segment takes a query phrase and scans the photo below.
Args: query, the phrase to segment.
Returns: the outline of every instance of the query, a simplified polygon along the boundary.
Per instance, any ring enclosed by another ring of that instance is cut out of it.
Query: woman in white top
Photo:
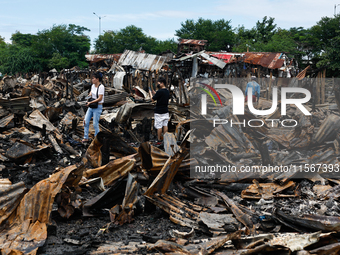
[[[91,118],[93,117],[93,126],[95,130],[95,137],[99,132],[99,119],[102,112],[104,99],[105,88],[103,84],[101,84],[103,75],[99,71],[92,76],[92,82],[91,91],[88,95],[94,100],[92,101],[87,103],[88,108],[84,119],[84,138],[81,142],[88,142],[89,140],[88,136],[89,134],[89,127]],[[98,107],[95,107],[96,103],[98,103]]]

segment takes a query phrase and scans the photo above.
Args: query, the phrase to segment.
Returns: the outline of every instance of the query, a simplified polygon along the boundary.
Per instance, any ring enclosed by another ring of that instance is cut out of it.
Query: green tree
[[[338,71],[340,70],[339,61],[340,49],[338,44],[340,36],[340,16],[338,15],[332,18],[330,17],[324,17],[314,26],[310,28],[310,38],[309,36],[310,41],[311,53],[313,62],[316,63],[317,67],[324,67],[337,72],[329,72],[328,75],[339,76]]]
[[[274,24],[274,21],[275,19],[271,17],[267,18],[267,16],[265,16],[260,23],[258,20],[254,29],[255,31],[255,38],[254,38],[256,42],[268,43],[274,35],[276,32],[276,24]]]
[[[53,53],[52,58],[49,60],[48,65],[48,66],[50,69],[55,68],[58,70],[60,70],[70,65],[69,60],[67,57],[63,57],[60,53]]]
[[[158,54],[168,49],[174,51],[176,50],[177,46],[176,42],[172,39],[164,40],[166,41],[157,40],[154,38],[143,33],[143,30],[133,25],[130,25],[118,31],[107,31],[102,35],[99,36],[95,41],[95,52],[98,53],[109,54],[120,53],[124,52],[125,49],[137,51],[141,49],[145,50],[148,53],[154,54]]]
[[[274,24],[274,18],[265,16],[261,21],[257,21],[256,25],[251,29],[247,29],[243,26],[239,26],[236,30],[235,41],[235,45],[233,49],[234,52],[239,51],[245,51],[249,49],[249,51],[273,51],[273,48],[282,48],[283,44],[280,43],[281,47],[275,47],[271,41],[274,35],[278,32],[283,30],[276,29],[277,24]],[[285,33],[281,33],[275,38],[274,38],[277,43],[277,39],[283,36],[283,39],[287,39],[287,35]]]
[[[222,19],[215,21],[208,19],[199,18],[196,22],[193,20],[187,20],[183,23],[181,23],[181,28],[176,31],[175,35],[182,39],[208,40],[207,50],[214,51],[218,51],[222,50],[226,51],[230,51],[234,43],[234,33],[229,21]]]
[[[23,34],[19,32],[21,31],[16,31],[11,37],[12,43],[17,45],[29,47],[31,46],[35,39],[36,35],[28,34]]]
[[[332,70],[332,71],[336,71],[340,70],[340,35],[336,36],[329,40],[329,41],[325,47],[324,52],[320,54],[320,59],[317,63],[317,68],[325,67]],[[339,73],[337,72],[331,72],[331,75],[339,77]]]
[[[8,44],[4,47],[1,47],[0,52],[0,73],[14,74],[20,72],[25,73],[27,72],[40,70],[41,68],[35,54],[31,48],[15,45]]]
[[[0,46],[2,46],[6,45],[5,40],[6,39],[0,36]]]
[[[121,53],[119,52],[118,51],[118,46],[115,40],[116,32],[112,31],[105,31],[103,35],[98,35],[100,36],[96,39],[95,40],[95,44],[94,46],[95,50],[97,53],[108,54]]]
[[[51,63],[55,63],[55,59],[63,59],[62,63],[68,63],[68,65],[63,68],[69,68],[74,66],[78,66],[82,68],[87,66],[85,55],[90,49],[90,38],[83,33],[90,30],[86,28],[81,26],[71,24],[69,25],[55,25],[50,29],[44,30],[38,32],[36,37],[31,46],[36,53],[44,69],[46,70],[51,67]]]
[[[176,41],[172,38],[173,39],[168,39],[163,41],[161,40],[156,40],[153,47],[150,51],[150,53],[157,54],[159,54],[168,50],[173,51],[171,52],[176,52],[178,47],[178,45]]]

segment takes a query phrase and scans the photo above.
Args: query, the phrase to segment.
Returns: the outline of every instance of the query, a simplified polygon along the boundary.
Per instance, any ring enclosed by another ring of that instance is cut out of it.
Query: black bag
[[[98,108],[98,102],[96,102],[88,105],[90,106],[88,107],[93,108]],[[91,97],[88,101],[89,102],[91,102],[95,100],[95,99]]]
[[[96,103],[89,104],[89,107],[94,109],[97,108],[98,108],[98,102],[94,102]],[[95,99],[91,97],[91,98],[88,99],[88,102],[92,102],[93,101],[97,99]],[[98,100],[98,92],[100,84],[97,89],[97,94],[96,95]]]

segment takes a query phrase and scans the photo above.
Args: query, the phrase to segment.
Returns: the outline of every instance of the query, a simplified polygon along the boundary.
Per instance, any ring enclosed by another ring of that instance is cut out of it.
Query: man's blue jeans
[[[98,107],[96,108],[88,108],[84,119],[85,123],[84,124],[84,139],[88,139],[89,131],[89,127],[91,118],[93,117],[93,126],[95,130],[95,137],[99,132],[99,121],[101,113],[102,113],[103,105],[98,105]]]

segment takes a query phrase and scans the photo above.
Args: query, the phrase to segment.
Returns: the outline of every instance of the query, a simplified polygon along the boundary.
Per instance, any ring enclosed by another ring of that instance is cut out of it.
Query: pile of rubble
[[[339,179],[340,119],[336,96],[333,103],[319,105],[307,104],[308,110],[314,113],[311,117],[304,115],[297,107],[291,106],[287,108],[287,116],[281,116],[279,109],[264,119],[293,120],[299,122],[296,127],[286,129],[276,123],[255,129],[225,123],[209,129],[205,124],[210,116],[201,116],[199,103],[186,107],[189,95],[199,86],[192,80],[188,87],[182,84],[177,97],[175,91],[169,108],[171,116],[168,133],[164,135],[164,143],[159,147],[153,145],[154,131],[152,127],[153,106],[146,91],[137,85],[133,90],[107,86],[103,112],[100,122],[101,132],[94,138],[94,130],[90,130],[92,141],[89,145],[80,143],[83,136],[84,100],[91,85],[89,78],[92,72],[70,71],[59,75],[47,77],[43,82],[37,76],[27,80],[8,76],[1,80],[0,117],[0,249],[3,254],[34,254],[46,251],[47,240],[59,235],[61,224],[68,229],[60,244],[74,247],[67,250],[55,250],[55,254],[147,254],[271,254],[275,252],[282,254],[337,254],[340,250],[338,231],[340,230]],[[115,232],[125,229],[137,219],[144,223],[138,214],[146,216],[162,209],[173,224],[166,235],[150,234],[140,230],[129,234],[129,238],[124,241],[115,241]],[[233,118],[237,123],[260,118],[247,111],[243,117],[232,114],[232,96],[228,90],[220,91],[223,105],[211,114],[221,119]],[[193,171],[198,166],[211,164],[229,165],[237,171],[200,179],[194,178]],[[294,166],[304,170],[309,167],[308,175],[302,171],[271,172],[261,171],[239,171],[243,166],[258,169],[260,165],[285,166]],[[256,109],[268,109],[272,104],[270,96],[262,95]],[[91,228],[92,224],[101,225],[94,234]],[[208,101],[208,109],[214,109],[215,105]]]

